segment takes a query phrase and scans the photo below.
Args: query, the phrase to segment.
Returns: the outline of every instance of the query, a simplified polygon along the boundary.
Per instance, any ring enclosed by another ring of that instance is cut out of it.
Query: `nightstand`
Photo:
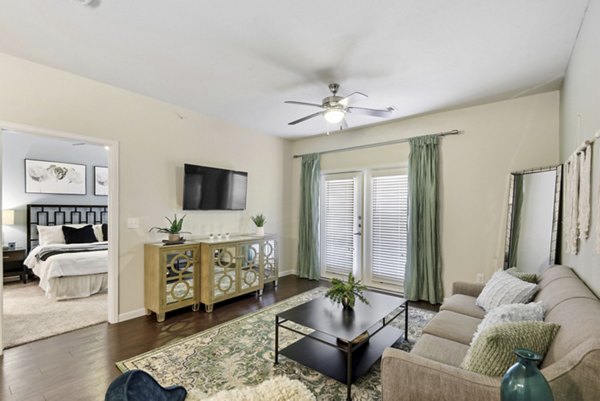
[[[26,250],[22,248],[18,248],[11,250],[3,250],[3,269],[4,277],[13,276],[20,276],[21,280],[25,283],[27,282],[27,267],[23,263],[26,257]]]

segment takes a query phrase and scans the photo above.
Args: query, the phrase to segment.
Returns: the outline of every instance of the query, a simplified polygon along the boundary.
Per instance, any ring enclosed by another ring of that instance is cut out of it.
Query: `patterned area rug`
[[[271,377],[282,376],[300,380],[320,400],[336,400],[345,399],[346,390],[345,385],[285,357],[280,356],[280,363],[274,367],[274,324],[275,314],[323,295],[327,289],[319,287],[261,310],[180,340],[116,364],[121,371],[141,369],[150,373],[163,385],[181,385],[201,399],[224,389],[232,389],[258,384]],[[377,361],[367,374],[357,380],[353,385],[353,401],[363,401],[380,399],[380,365]],[[409,343],[401,340],[393,346],[408,351],[420,336],[424,325],[434,316],[434,312],[409,307]],[[280,330],[280,347],[282,348],[298,340],[300,336],[287,330]],[[403,329],[405,320],[401,316],[391,324]]]

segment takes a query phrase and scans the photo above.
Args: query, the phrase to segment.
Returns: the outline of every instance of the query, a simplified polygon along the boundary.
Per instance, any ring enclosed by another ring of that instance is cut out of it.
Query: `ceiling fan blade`
[[[365,97],[369,97],[365,94],[360,92],[354,92],[350,94],[341,99],[338,103],[343,104],[341,105],[347,106],[350,99],[358,95]]]
[[[323,108],[324,107],[320,104],[311,103],[296,101],[286,101],[283,103],[292,104],[301,105],[318,107],[321,108]]]
[[[395,109],[393,107],[389,107],[386,109],[373,109],[357,107],[348,107],[347,110],[353,114],[360,114],[384,118],[390,116]]]
[[[296,124],[307,120],[323,114],[323,112],[319,112],[312,114],[299,119],[288,123],[288,125],[294,125]]]
[[[340,130],[345,130],[349,129],[349,127],[345,118],[341,121],[340,126]]]

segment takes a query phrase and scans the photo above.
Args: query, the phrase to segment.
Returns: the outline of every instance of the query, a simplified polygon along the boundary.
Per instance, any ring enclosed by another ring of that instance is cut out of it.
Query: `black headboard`
[[[62,205],[40,204],[27,204],[27,240],[28,252],[38,245],[38,238],[37,225],[51,226],[67,224],[99,224],[108,223],[108,206],[104,205]]]

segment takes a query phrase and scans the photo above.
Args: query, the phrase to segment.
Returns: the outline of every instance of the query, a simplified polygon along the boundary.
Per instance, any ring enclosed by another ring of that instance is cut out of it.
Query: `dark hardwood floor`
[[[266,285],[262,298],[251,294],[215,305],[213,314],[205,313],[202,307],[199,312],[192,312],[190,308],[168,313],[164,323],[157,323],[154,316],[146,316],[111,325],[105,323],[5,350],[4,355],[0,359],[0,399],[5,401],[44,400],[48,401],[61,400],[103,400],[106,388],[120,373],[115,363],[161,346],[174,340],[182,338],[262,308],[321,285],[329,285],[324,281],[319,282],[300,279],[295,276],[287,276],[280,279],[278,287]],[[417,306],[437,309],[427,304]]]

